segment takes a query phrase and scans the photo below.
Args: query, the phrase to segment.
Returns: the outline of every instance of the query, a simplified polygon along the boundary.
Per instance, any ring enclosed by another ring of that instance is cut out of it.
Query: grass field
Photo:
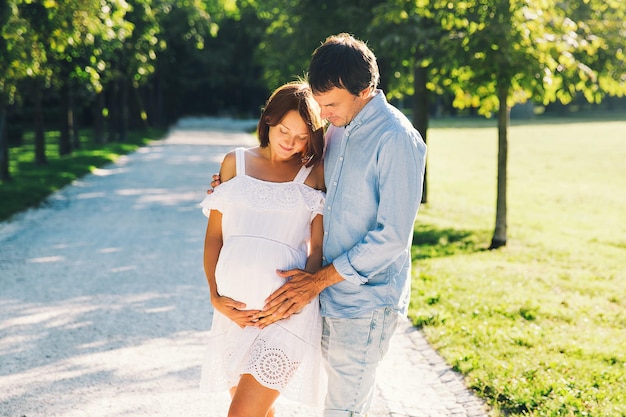
[[[490,403],[496,415],[626,417],[626,118],[622,121],[558,120],[513,125],[509,131],[508,246],[495,251],[487,251],[495,224],[497,133],[494,123],[481,123],[474,127],[439,121],[429,130],[428,181],[428,203],[421,208],[415,227],[413,294],[410,315],[414,323],[422,328],[429,341],[453,367],[466,375],[468,384]]]
[[[12,181],[4,182],[0,181],[0,221],[6,220],[12,215],[29,207],[35,207],[53,192],[88,173],[94,168],[113,162],[121,155],[129,153],[153,139],[159,139],[164,132],[156,129],[144,132],[131,132],[127,141],[123,143],[118,142],[99,145],[93,143],[90,130],[81,132],[81,149],[75,150],[72,154],[61,157],[58,156],[58,131],[51,131],[46,133],[46,155],[49,163],[41,167],[34,164],[34,149],[32,132],[27,133],[24,138],[24,146],[11,148],[9,158]]]

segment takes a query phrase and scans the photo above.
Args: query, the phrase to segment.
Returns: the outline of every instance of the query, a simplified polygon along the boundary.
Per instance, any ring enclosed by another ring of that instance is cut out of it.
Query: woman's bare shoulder
[[[220,170],[220,181],[223,182],[227,181],[237,175],[236,165],[236,150],[232,150],[226,154],[223,160]],[[245,148],[244,151],[246,155],[250,155],[254,158],[258,158],[260,146],[254,146],[256,147]]]
[[[236,174],[236,156],[234,150],[227,153],[224,158],[221,165],[220,170],[220,182],[225,182],[233,178]]]

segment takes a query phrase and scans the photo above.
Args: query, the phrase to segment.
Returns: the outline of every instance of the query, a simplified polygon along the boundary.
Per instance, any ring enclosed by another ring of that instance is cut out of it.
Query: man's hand
[[[245,310],[246,304],[237,301],[225,296],[220,296],[212,298],[212,304],[215,309],[228,318],[233,321],[242,328],[249,326],[256,326],[258,321],[257,316],[262,312],[259,310]]]
[[[219,174],[213,174],[212,177],[212,182],[210,183],[211,187],[212,188],[207,190],[207,194],[212,194],[215,188],[221,184],[221,178]]]
[[[278,276],[289,279],[284,284],[266,299],[266,303],[262,311],[257,315],[258,321],[257,326],[261,328],[299,312],[325,288],[338,282],[344,279],[336,272],[332,264],[314,274],[298,269],[283,271],[277,271]]]
[[[262,328],[279,320],[290,316],[300,311],[314,298],[319,294],[323,288],[319,288],[315,285],[314,275],[303,270],[295,269],[296,270],[283,271],[277,270],[277,275],[290,279],[266,299],[266,303],[263,309],[258,315],[259,320],[257,326]]]

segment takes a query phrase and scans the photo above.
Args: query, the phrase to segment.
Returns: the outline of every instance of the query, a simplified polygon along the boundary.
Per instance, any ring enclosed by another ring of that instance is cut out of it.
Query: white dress
[[[310,239],[310,225],[313,218],[323,212],[325,193],[303,184],[312,169],[303,167],[293,181],[281,183],[263,181],[245,174],[245,149],[239,147],[236,151],[236,176],[221,185],[200,204],[207,217],[212,209],[222,212],[223,244],[215,271],[218,293],[246,304],[246,309],[262,309],[265,298],[286,281],[274,271],[304,268],[307,257],[307,246]],[[227,390],[237,384],[242,374],[251,374],[262,385],[280,391],[282,396],[316,407],[324,401],[326,379],[321,361],[321,318],[319,310],[319,301],[316,297],[299,313],[261,329],[254,327],[242,328],[215,310],[202,371],[201,390],[211,392]]]

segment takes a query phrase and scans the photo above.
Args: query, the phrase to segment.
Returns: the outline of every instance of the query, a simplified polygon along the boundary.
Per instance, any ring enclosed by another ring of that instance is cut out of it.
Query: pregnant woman
[[[221,185],[201,203],[204,214],[209,217],[205,240],[204,267],[210,290],[211,301],[215,311],[202,372],[201,388],[208,392],[229,390],[232,398],[228,416],[274,416],[273,404],[279,395],[314,406],[321,405],[325,392],[325,380],[321,362],[321,320],[317,298],[313,300],[299,313],[264,327],[257,325],[266,297],[286,281],[276,274],[276,270],[304,269],[313,273],[322,266],[322,215],[324,202],[323,153],[323,130],[318,107],[307,84],[299,82],[280,86],[268,100],[260,118],[257,129],[260,145],[249,149],[239,148],[226,155],[220,169]]]

